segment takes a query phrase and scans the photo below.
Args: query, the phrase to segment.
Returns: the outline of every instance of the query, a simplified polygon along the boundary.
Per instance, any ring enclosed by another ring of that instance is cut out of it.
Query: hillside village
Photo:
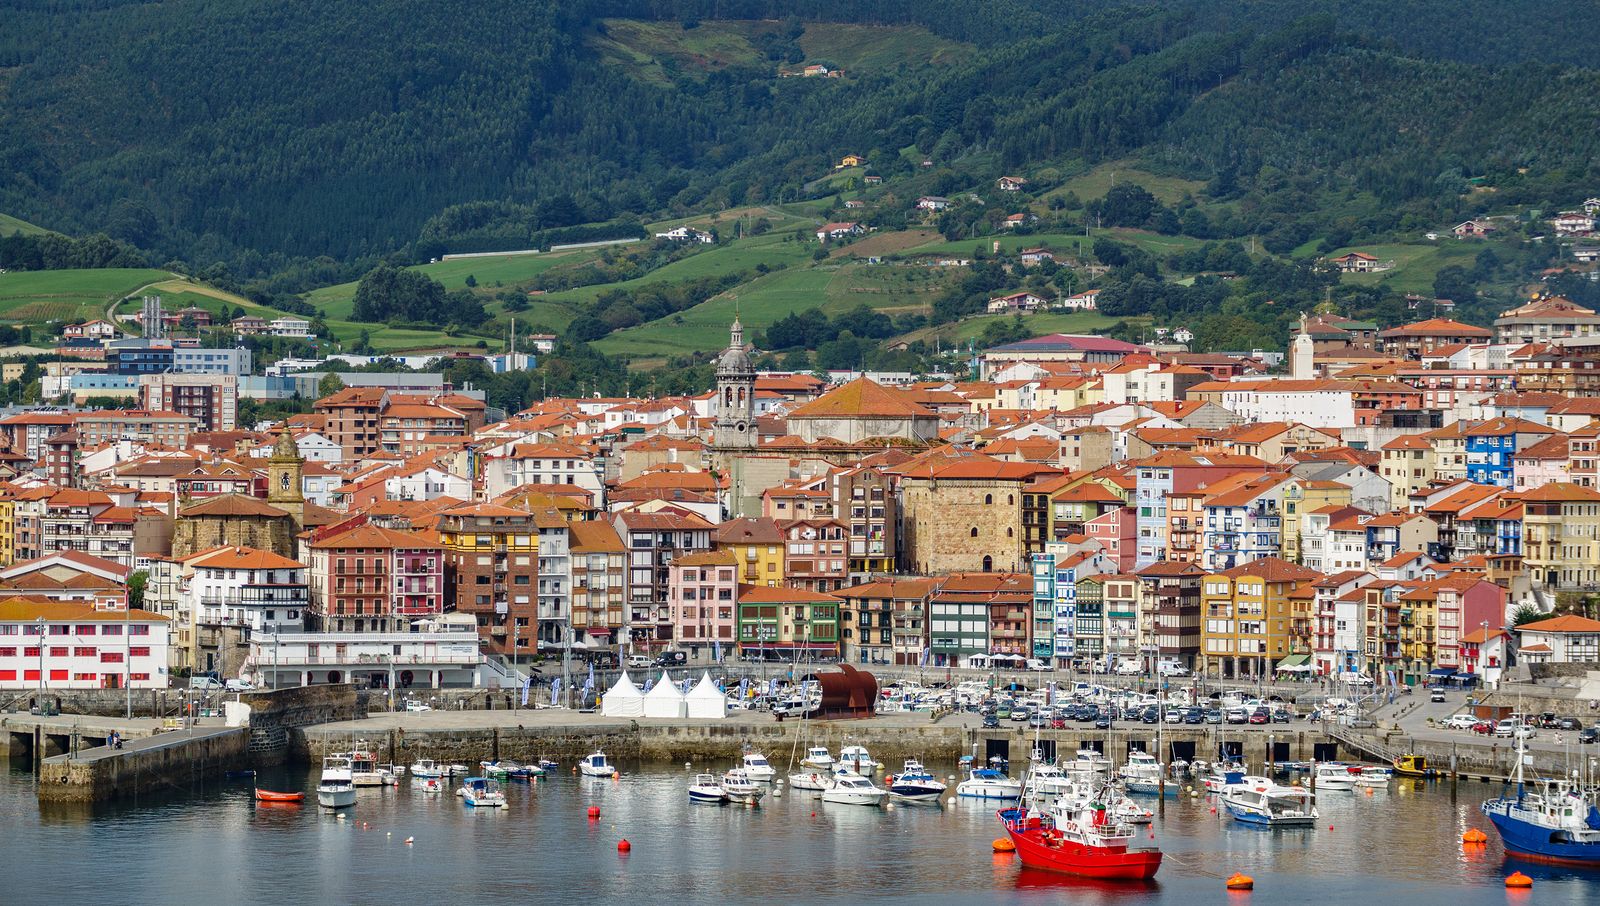
[[[266,386],[236,354],[123,337],[104,321],[72,325],[69,342],[104,352],[103,382],[127,379],[134,408],[33,407],[0,418],[0,591],[8,623],[70,626],[79,610],[125,608],[145,646],[89,645],[47,656],[0,645],[0,685],[77,687],[158,686],[197,672],[271,686],[345,681],[427,687],[493,684],[514,663],[562,652],[608,664],[637,654],[961,667],[999,656],[1050,667],[1180,669],[1227,680],[1295,674],[1413,684],[1444,675],[1492,684],[1517,665],[1596,659],[1600,551],[1600,314],[1559,296],[1541,296],[1506,311],[1487,329],[1436,316],[1390,329],[1326,313],[1301,316],[1285,363],[1063,333],[996,345],[976,353],[971,380],[921,379],[910,373],[763,372],[738,320],[715,364],[715,388],[697,395],[552,398],[510,413],[434,373],[367,371],[290,373],[277,378],[319,397],[309,411],[275,423],[239,424],[237,400]],[[396,680],[378,651],[395,651],[408,666]],[[279,659],[286,642],[325,654]],[[155,304],[146,331],[167,321]]]

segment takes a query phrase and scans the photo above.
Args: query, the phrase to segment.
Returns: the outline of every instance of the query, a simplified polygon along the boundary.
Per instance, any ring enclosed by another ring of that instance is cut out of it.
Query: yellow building
[[[8,485],[0,484],[0,567],[8,566],[16,562],[15,495]]]
[[[1284,559],[1294,562],[1301,562],[1301,537],[1303,518],[1305,514],[1313,513],[1326,506],[1352,506],[1352,490],[1350,486],[1331,480],[1302,480],[1291,481],[1283,493],[1283,520],[1282,543]]]
[[[768,587],[782,586],[785,573],[785,538],[774,519],[762,517],[743,517],[731,519],[717,526],[712,537],[715,550],[732,552],[739,568],[737,581],[741,584]]]
[[[1429,483],[1436,476],[1434,444],[1421,434],[1399,436],[1381,447],[1381,476],[1392,485],[1390,505],[1393,510],[1406,511],[1409,507],[1409,496]]]
[[[1553,590],[1592,588],[1600,579],[1600,491],[1566,482],[1554,482],[1518,494],[1523,507],[1523,562],[1529,579],[1534,587]]]
[[[1268,677],[1278,661],[1295,652],[1296,625],[1309,625],[1309,597],[1296,598],[1293,594],[1298,587],[1322,577],[1318,572],[1276,557],[1266,557],[1223,572],[1206,575],[1201,584],[1201,647],[1200,670],[1216,678]]]

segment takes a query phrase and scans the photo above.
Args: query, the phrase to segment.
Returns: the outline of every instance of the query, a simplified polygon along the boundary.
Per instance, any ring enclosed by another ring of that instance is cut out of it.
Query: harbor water
[[[342,904],[591,902],[1044,903],[1194,904],[1226,901],[1222,878],[1238,870],[1254,877],[1258,902],[1500,904],[1508,901],[1503,878],[1516,869],[1534,877],[1533,903],[1600,903],[1600,874],[1507,861],[1477,805],[1500,788],[1474,783],[1395,781],[1388,791],[1323,793],[1318,799],[1320,822],[1313,829],[1261,830],[1234,823],[1204,797],[1172,800],[1152,827],[1167,857],[1154,883],[1105,883],[1021,869],[1015,857],[991,853],[990,841],[1002,835],[992,804],[958,799],[942,808],[900,805],[888,810],[825,803],[785,788],[756,807],[690,804],[685,792],[690,775],[682,765],[624,765],[620,780],[579,778],[565,764],[545,780],[506,784],[509,808],[473,811],[452,794],[431,794],[409,787],[363,789],[343,821],[315,806],[315,777],[302,771],[269,772],[256,779],[221,780],[151,799],[95,806],[39,803],[31,774],[15,769],[0,777],[0,901],[7,904],[224,902],[236,906],[330,903]],[[304,805],[263,805],[252,801],[253,782],[265,789],[307,791]],[[1491,844],[1464,852],[1459,838],[1469,826],[1489,831]],[[618,854],[624,837],[632,852]]]

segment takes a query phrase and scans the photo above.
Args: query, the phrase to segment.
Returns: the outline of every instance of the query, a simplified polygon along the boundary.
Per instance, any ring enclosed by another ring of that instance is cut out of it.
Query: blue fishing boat
[[[1600,809],[1596,808],[1593,793],[1566,779],[1535,781],[1536,789],[1530,790],[1523,776],[1524,748],[1519,739],[1517,769],[1514,775],[1515,794],[1484,801],[1481,808],[1500,834],[1507,853],[1515,857],[1536,861],[1600,869]]]

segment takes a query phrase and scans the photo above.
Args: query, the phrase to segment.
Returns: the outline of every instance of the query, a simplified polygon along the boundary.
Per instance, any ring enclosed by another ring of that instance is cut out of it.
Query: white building
[[[463,500],[472,499],[472,484],[470,480],[439,468],[429,467],[386,478],[384,484],[386,499],[393,500],[425,501],[447,496]]]
[[[161,615],[112,603],[100,604],[19,597],[0,602],[0,690],[21,691],[36,689],[156,689],[168,687],[170,622]]]
[[[512,445],[504,456],[491,458],[485,464],[485,492],[490,499],[516,487],[528,484],[564,484],[573,485],[591,493],[597,502],[603,498],[602,476],[596,471],[593,454],[587,448],[574,444],[558,443],[520,443]]]
[[[480,652],[478,635],[470,616],[461,621],[449,615],[436,621],[418,621],[413,632],[322,632],[252,637],[245,673],[268,688],[290,687],[351,682],[401,692],[408,689],[469,688],[511,684],[509,675],[497,673]]]
[[[286,316],[275,319],[269,323],[268,327],[271,334],[279,337],[310,338],[310,321],[300,318]]]
[[[225,547],[186,558],[187,587],[180,591],[180,611],[185,611],[199,624],[238,627],[252,634],[302,632],[309,598],[306,565],[271,552],[245,547]]]

